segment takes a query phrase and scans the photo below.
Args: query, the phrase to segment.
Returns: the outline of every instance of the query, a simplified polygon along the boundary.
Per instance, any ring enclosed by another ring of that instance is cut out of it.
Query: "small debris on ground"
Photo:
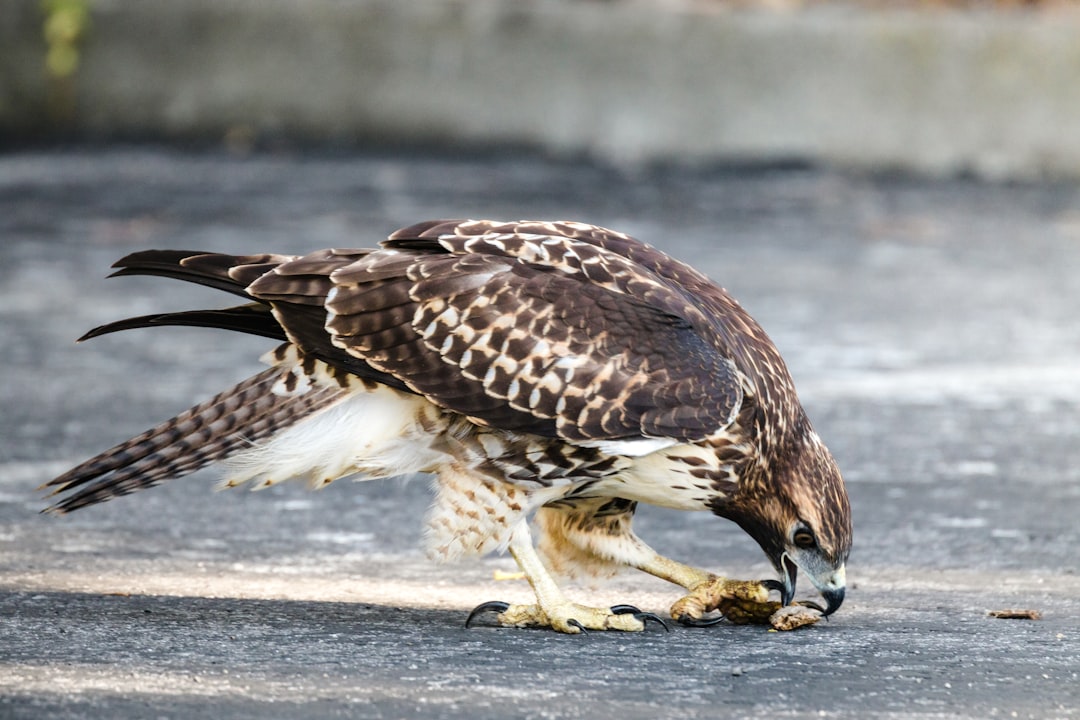
[[[1043,617],[1041,611],[1034,609],[1002,609],[998,610],[991,610],[987,612],[990,617],[1002,619],[1017,619],[1038,620]]]

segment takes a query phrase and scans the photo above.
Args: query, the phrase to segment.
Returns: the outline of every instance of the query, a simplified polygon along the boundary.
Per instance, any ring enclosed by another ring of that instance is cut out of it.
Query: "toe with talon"
[[[505,613],[510,607],[509,603],[498,601],[489,601],[476,606],[469,614],[465,622],[465,629],[470,628],[471,624],[476,617],[485,612],[495,612],[499,614]]]
[[[643,626],[647,626],[647,621],[653,621],[658,623],[663,627],[666,632],[670,632],[670,628],[665,621],[654,613],[641,611],[640,609],[631,605],[621,604],[610,607],[610,610],[613,614],[618,615],[629,614],[641,622]]]
[[[780,592],[782,596],[786,589],[783,583],[775,579],[767,579],[759,581],[760,585],[769,591],[775,591]]]
[[[771,615],[782,607],[779,601],[769,601],[761,602],[743,599],[723,599],[718,608],[731,623],[740,625],[747,624],[768,624]]]
[[[682,626],[700,628],[713,626],[723,621],[724,617],[721,613],[715,616],[708,618],[694,618],[688,615],[681,616],[676,619]]]
[[[668,631],[668,625],[657,616],[629,605],[617,605],[609,609],[591,607],[569,603],[560,603],[549,606],[531,605],[513,605],[499,601],[491,601],[480,605],[473,609],[466,621],[466,628],[470,627],[478,616],[486,612],[496,612],[499,626],[512,627],[548,627],[557,631],[570,634],[583,634],[591,631],[612,630],[635,632],[643,631],[650,620],[659,623]]]
[[[766,621],[768,617],[780,604],[767,600],[770,590],[782,590],[783,586],[775,580],[757,581],[740,581],[712,575],[709,579],[691,588],[689,594],[672,605],[671,614],[681,624],[692,627],[707,627],[719,623],[724,617],[735,623],[759,622]],[[704,616],[717,609],[721,615],[708,618]]]
[[[588,634],[589,630],[576,619],[572,618],[566,620],[566,625],[576,628],[580,634]]]

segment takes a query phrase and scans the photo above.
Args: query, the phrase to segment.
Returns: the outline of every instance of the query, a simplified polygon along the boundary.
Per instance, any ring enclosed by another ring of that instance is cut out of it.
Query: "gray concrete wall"
[[[560,0],[169,0],[93,0],[92,27],[82,44],[82,62],[74,81],[73,134],[94,137],[290,137],[314,141],[520,144],[560,153],[587,153],[616,163],[808,160],[862,168],[895,168],[934,173],[970,172],[989,177],[1080,176],[1080,12],[1058,9],[1036,12],[879,11],[836,6],[784,11],[727,8],[710,2],[595,2]],[[43,75],[38,0],[5,0],[0,5],[0,129],[11,139],[49,126],[49,85]]]

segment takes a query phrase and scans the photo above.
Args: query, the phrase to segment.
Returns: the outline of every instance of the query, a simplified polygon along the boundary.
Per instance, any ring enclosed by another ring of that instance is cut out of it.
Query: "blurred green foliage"
[[[79,41],[89,27],[89,0],[42,0],[42,6],[45,16],[43,32],[47,47],[45,62],[48,74],[55,79],[63,79],[72,77],[78,69],[79,59]]]

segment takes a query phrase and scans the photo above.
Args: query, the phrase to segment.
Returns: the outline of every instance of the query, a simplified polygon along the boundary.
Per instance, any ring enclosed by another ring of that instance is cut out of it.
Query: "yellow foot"
[[[504,602],[492,601],[477,606],[470,614],[466,621],[467,629],[478,614],[489,611],[497,612],[500,625],[512,627],[549,627],[557,631],[570,634],[577,634],[595,630],[615,630],[635,632],[643,631],[647,621],[655,621],[668,630],[667,624],[655,614],[640,611],[637,607],[626,605],[616,605],[609,609],[591,607],[565,602],[544,608],[539,605],[511,605]]]
[[[714,576],[692,587],[688,595],[676,602],[671,609],[671,616],[682,624],[692,626],[706,626],[715,624],[725,617],[732,622],[738,624],[757,623],[768,624],[771,616],[781,607],[781,602],[768,601],[769,587],[760,581],[743,581]],[[706,619],[705,614],[717,609],[722,614],[718,617]]]

